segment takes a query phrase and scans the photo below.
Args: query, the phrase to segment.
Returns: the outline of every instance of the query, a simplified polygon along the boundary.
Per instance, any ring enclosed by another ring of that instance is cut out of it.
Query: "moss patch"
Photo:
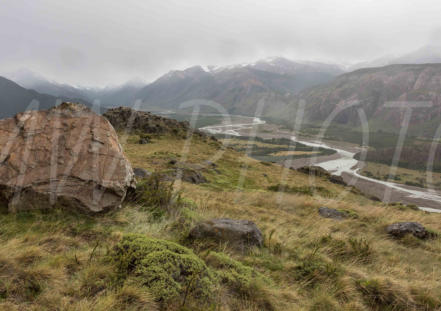
[[[201,302],[209,302],[211,296],[216,286],[216,278],[213,272],[207,267],[205,263],[190,250],[173,242],[156,239],[151,239],[142,235],[130,234],[125,236],[115,247],[112,253],[112,259],[117,265],[121,277],[124,278],[130,275],[149,289],[157,301],[169,301],[179,299],[185,300],[188,295],[199,298]]]

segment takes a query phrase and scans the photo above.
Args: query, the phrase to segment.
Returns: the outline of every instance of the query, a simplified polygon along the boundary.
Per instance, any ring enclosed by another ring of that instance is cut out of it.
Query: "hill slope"
[[[29,108],[29,106],[33,100],[38,101],[38,106],[32,108],[32,109],[45,110],[50,108],[64,101],[74,101],[85,105],[89,107],[91,106],[88,101],[66,95],[54,96],[37,92],[37,91],[31,89],[27,89],[10,80],[0,76],[0,118],[6,118],[11,117],[20,112],[22,112]]]
[[[0,77],[0,118],[11,117],[17,113],[25,110],[30,105],[32,100],[36,99],[39,103],[39,109],[47,109],[55,105],[57,98],[50,95],[45,94],[41,94],[33,90],[29,90],[24,88],[13,82],[5,78]]]
[[[423,64],[419,65],[393,65],[377,68],[362,69],[342,75],[327,84],[306,90],[300,93],[299,97],[306,100],[306,115],[309,122],[320,122],[326,119],[336,107],[342,107],[353,101],[359,101],[359,105],[346,109],[336,116],[335,123],[356,127],[360,125],[357,109],[362,108],[366,114],[371,126],[376,130],[378,129],[394,131],[399,131],[404,114],[402,109],[385,107],[385,103],[392,101],[399,101],[422,102],[427,101],[433,103],[431,108],[415,108],[412,115],[410,131],[422,135],[432,136],[441,119],[441,64]]]
[[[184,182],[173,204],[160,205],[171,192],[166,183],[152,183],[148,180],[140,184],[151,185],[140,200],[126,203],[122,209],[97,217],[73,214],[62,210],[24,212],[17,214],[0,214],[1,233],[0,260],[0,310],[31,310],[60,309],[69,311],[84,310],[206,310],[275,311],[348,310],[355,311],[398,310],[437,310],[441,307],[440,268],[440,237],[422,241],[410,235],[400,240],[389,237],[384,227],[394,221],[418,221],[432,230],[441,230],[440,215],[425,213],[401,206],[386,206],[369,200],[351,191],[342,196],[343,187],[318,178],[310,189],[309,176],[292,170],[283,173],[282,167],[253,160],[243,154],[198,137],[191,139],[191,153],[179,155],[178,151],[186,149],[186,140],[171,136],[156,137],[150,144],[138,145],[139,135],[133,135],[121,141],[132,164],[150,171],[169,171],[173,160],[185,158],[187,165],[198,166],[223,151],[222,157],[213,165],[200,168],[209,183],[197,185]],[[241,252],[226,244],[193,242],[188,239],[188,232],[198,221],[225,217],[252,220],[265,234],[265,246]],[[350,217],[340,220],[322,218],[317,211],[321,205],[346,211]],[[289,190],[286,194],[271,191],[280,181],[283,174]]]

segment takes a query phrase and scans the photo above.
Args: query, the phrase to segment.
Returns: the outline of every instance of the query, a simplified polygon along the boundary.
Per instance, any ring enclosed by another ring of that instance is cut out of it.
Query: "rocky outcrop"
[[[330,218],[340,220],[348,217],[347,213],[343,211],[340,211],[336,209],[324,207],[320,207],[318,211],[321,216],[325,218]]]
[[[94,113],[84,105],[64,103],[47,111],[29,111],[19,114],[12,118],[0,121],[0,200],[11,211],[60,207],[96,213],[111,210],[119,207],[124,199],[128,188],[134,187],[134,175],[130,164],[124,155],[113,127],[106,119]]]
[[[420,223],[416,222],[398,222],[387,226],[386,230],[388,234],[393,236],[397,238],[401,238],[408,234],[411,234],[416,237],[420,239],[426,239],[434,235],[431,233],[423,226]]]
[[[155,115],[149,112],[133,110],[133,109],[126,107],[117,107],[119,108],[108,109],[103,115],[113,125],[115,129],[131,132],[138,132],[159,135],[168,134],[177,135],[182,137],[186,137],[187,133],[190,129],[189,123],[183,120],[183,122]],[[144,136],[139,140],[140,144],[145,144],[149,142],[149,139]],[[194,131],[198,135],[203,135],[200,131]]]
[[[263,236],[261,232],[254,223],[254,222],[246,220],[220,219],[213,219],[197,224],[190,232],[189,237],[192,239],[196,239],[200,240],[207,239],[217,241],[215,242],[227,243],[231,246],[241,249],[252,246],[257,246],[259,247],[263,245]]]

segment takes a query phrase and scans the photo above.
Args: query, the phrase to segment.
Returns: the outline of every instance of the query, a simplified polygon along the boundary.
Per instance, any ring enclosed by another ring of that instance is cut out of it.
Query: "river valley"
[[[307,165],[316,165],[325,169],[335,175],[341,176],[348,185],[354,186],[369,196],[377,198],[384,202],[401,202],[405,204],[413,204],[418,206],[422,210],[429,212],[441,212],[441,193],[434,190],[408,186],[388,181],[379,180],[361,175],[359,172],[363,162],[354,159],[355,153],[361,149],[353,147],[343,147],[334,145],[329,142],[318,141],[313,139],[308,138],[296,137],[295,133],[284,130],[279,127],[273,126],[258,118],[238,116],[231,116],[231,123],[226,122],[216,125],[203,127],[199,129],[212,134],[227,134],[233,136],[250,136],[257,135],[263,138],[279,138],[283,137],[292,139],[293,144],[300,143],[315,148],[323,148],[332,149],[336,151],[333,155],[317,157],[311,157],[293,160],[290,164],[291,167],[296,168]],[[256,127],[265,125],[265,131],[259,132]]]

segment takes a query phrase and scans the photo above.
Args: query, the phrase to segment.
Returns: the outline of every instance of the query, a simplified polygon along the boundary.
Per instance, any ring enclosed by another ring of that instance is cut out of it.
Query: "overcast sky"
[[[314,60],[341,63],[348,63],[373,59],[388,54],[399,54],[411,51],[429,43],[438,44],[441,38],[441,1],[437,0],[278,0],[89,0],[62,1],[57,0],[1,0],[0,5],[0,74],[26,68],[58,81],[81,85],[100,85],[117,84],[137,77],[150,81],[172,69],[181,69],[195,64],[208,65],[222,65],[249,61],[272,56],[283,56],[293,59]]]

